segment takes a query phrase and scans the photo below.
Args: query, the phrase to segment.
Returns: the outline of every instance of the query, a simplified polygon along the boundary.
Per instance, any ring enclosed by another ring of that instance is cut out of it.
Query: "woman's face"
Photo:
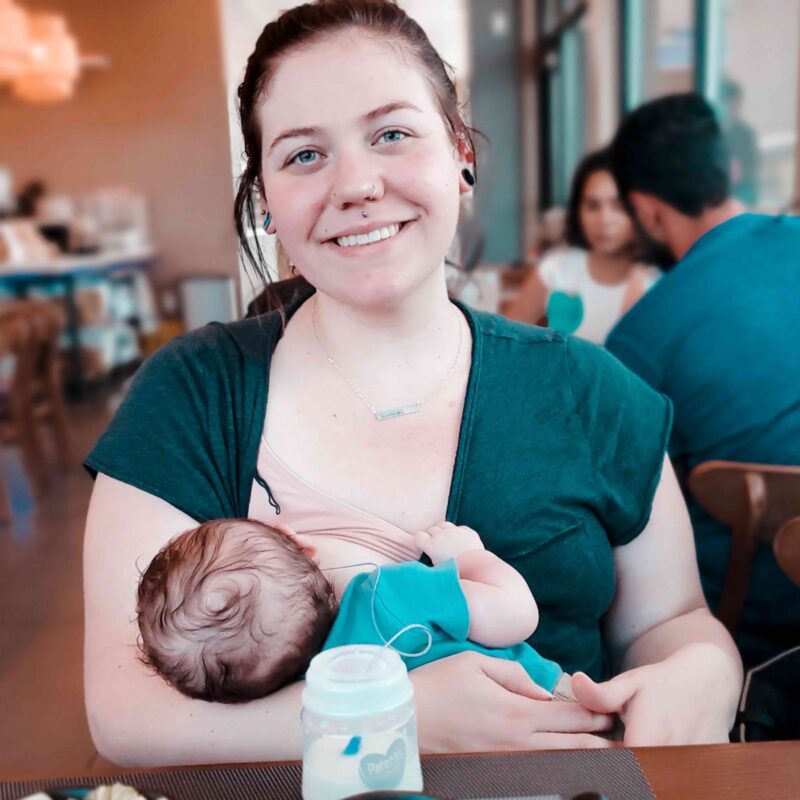
[[[459,192],[467,189],[459,175],[463,165],[445,126],[423,68],[411,55],[379,38],[356,31],[345,31],[298,50],[280,60],[258,113],[263,137],[262,173],[265,198],[277,235],[300,273],[321,292],[354,306],[391,308],[443,271],[443,260],[455,232],[459,209]],[[371,233],[381,241],[362,243],[349,237]]]
[[[624,253],[634,243],[634,227],[619,198],[616,184],[611,174],[606,171],[598,171],[591,174],[584,184],[580,205],[580,224],[591,250],[604,255],[616,255]]]

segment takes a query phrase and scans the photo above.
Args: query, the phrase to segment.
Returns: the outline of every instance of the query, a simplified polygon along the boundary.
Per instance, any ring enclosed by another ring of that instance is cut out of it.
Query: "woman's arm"
[[[135,599],[140,571],[171,536],[196,525],[196,521],[154,496],[100,473],[93,492],[86,529],[84,557],[85,614],[85,686],[87,711],[92,737],[100,753],[122,766],[145,766],[292,759],[301,755],[300,682],[265,698],[238,705],[226,705],[189,699],[149,672],[137,658],[138,629],[135,620]],[[420,748],[428,752],[608,746],[606,741],[590,733],[610,727],[608,715],[590,712],[574,704],[550,702],[547,693],[533,683],[519,664],[468,652],[428,664],[411,673],[419,719]]]
[[[607,620],[607,634],[620,667],[627,671],[605,684],[594,684],[582,675],[572,685],[579,702],[597,711],[621,712],[626,723],[626,744],[637,745],[707,741],[726,741],[734,717],[742,681],[742,663],[729,633],[709,612],[700,586],[692,529],[686,507],[669,461],[665,459],[662,476],[654,500],[650,520],[642,533],[629,544],[616,549],[617,592]]]
[[[301,738],[299,684],[292,685],[267,698],[240,705],[225,705],[189,699],[147,670],[137,659],[138,627],[135,620],[135,601],[140,572],[167,540],[178,533],[197,525],[195,521],[163,500],[100,473],[97,478],[90,505],[84,547],[85,643],[85,688],[87,712],[92,737],[99,752],[120,765],[160,765],[299,758]]]

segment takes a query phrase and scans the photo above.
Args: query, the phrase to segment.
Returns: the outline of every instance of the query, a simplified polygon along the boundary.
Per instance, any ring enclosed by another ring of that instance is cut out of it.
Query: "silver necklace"
[[[350,389],[367,408],[377,421],[382,421],[416,413],[421,411],[422,405],[430,400],[444,385],[455,371],[460,361],[463,342],[463,326],[458,318],[459,334],[458,348],[454,362],[441,381],[422,399],[403,405],[379,410],[374,407],[331,356],[323,345],[319,337],[316,324],[316,314],[317,302],[315,297],[312,308],[312,328],[314,337],[317,343],[329,364],[337,371]],[[455,315],[459,313],[454,310]]]

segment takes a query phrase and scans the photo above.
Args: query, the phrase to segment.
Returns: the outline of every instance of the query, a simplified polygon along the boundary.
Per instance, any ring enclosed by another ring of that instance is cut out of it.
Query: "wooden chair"
[[[3,304],[0,309],[0,351],[13,358],[13,369],[0,388],[0,442],[19,442],[25,468],[31,479],[34,494],[42,494],[49,487],[49,476],[40,438],[40,422],[47,422],[51,425],[58,461],[61,466],[69,466],[71,446],[60,375],[59,337],[64,324],[64,313],[58,304],[43,300],[21,300]]]
[[[63,393],[59,339],[65,325],[66,316],[62,307],[51,301],[26,301],[24,311],[31,327],[31,340],[27,356],[25,382],[32,425],[38,427],[42,421],[50,424],[55,445],[57,459],[60,466],[65,468],[71,465],[71,440]]]
[[[30,477],[34,494],[41,493],[46,489],[47,479],[42,453],[31,419],[28,398],[27,364],[31,348],[32,333],[29,321],[15,309],[4,306],[0,313],[0,358],[3,364],[3,374],[0,380],[0,444],[18,444],[26,471]],[[7,492],[3,486],[3,496],[0,500],[4,522],[11,522],[11,512]]]
[[[717,520],[731,528],[732,545],[721,597],[715,613],[732,634],[736,632],[749,585],[754,555],[759,543],[770,543],[781,568],[800,586],[800,519],[785,525],[791,518],[800,516],[800,466],[783,466],[720,461],[708,461],[697,466],[689,473],[688,484],[690,491],[701,507]]]

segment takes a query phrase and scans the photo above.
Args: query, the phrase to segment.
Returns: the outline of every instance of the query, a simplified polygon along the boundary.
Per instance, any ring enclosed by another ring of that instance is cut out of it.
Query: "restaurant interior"
[[[110,768],[90,738],[83,698],[82,537],[92,481],[81,463],[125,396],[139,366],[169,339],[207,324],[241,319],[263,288],[240,258],[232,214],[236,183],[245,162],[234,102],[246,60],[260,31],[292,0],[0,0],[0,604],[0,774],[85,774]],[[420,24],[458,77],[457,86],[472,125],[482,133],[478,154],[479,182],[472,202],[465,206],[447,261],[449,294],[480,311],[506,314],[545,251],[561,242],[572,175],[584,155],[608,143],[624,113],[665,94],[696,90],[720,110],[735,165],[734,193],[750,210],[772,215],[800,213],[800,0],[397,0]],[[257,232],[275,280],[291,277],[273,238]],[[796,515],[800,515],[800,482],[785,490]],[[724,491],[712,478],[707,492],[709,509]],[[734,528],[739,518],[727,507],[718,511]]]

